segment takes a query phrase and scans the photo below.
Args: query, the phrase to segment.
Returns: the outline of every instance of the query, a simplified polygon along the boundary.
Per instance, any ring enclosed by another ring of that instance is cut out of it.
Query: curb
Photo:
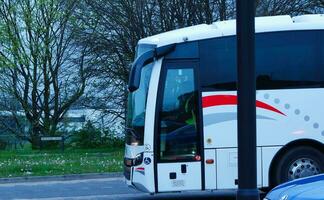
[[[96,173],[76,174],[61,175],[45,176],[32,176],[20,177],[4,178],[0,178],[0,184],[11,183],[31,182],[53,181],[62,181],[73,180],[92,179],[112,178],[119,178],[123,177],[123,173],[121,172],[117,172],[115,173]]]

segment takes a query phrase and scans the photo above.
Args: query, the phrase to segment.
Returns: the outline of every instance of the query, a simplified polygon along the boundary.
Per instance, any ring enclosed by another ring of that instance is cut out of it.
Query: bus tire
[[[282,183],[292,180],[317,174],[324,173],[324,156],[322,152],[314,148],[307,146],[299,146],[301,147],[296,147],[287,151],[281,158],[275,167],[274,172],[270,178],[272,178],[272,182],[271,186],[273,187]]]

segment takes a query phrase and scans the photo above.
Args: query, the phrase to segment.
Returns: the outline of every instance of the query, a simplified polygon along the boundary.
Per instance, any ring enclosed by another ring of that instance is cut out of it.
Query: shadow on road
[[[208,193],[204,192],[202,193],[181,193],[169,194],[171,193],[165,194],[147,195],[132,197],[126,199],[129,200],[198,200],[196,199],[203,200],[235,200],[235,192],[225,192],[227,193],[222,192],[218,192]]]
[[[236,198],[236,191],[235,191],[229,190],[231,191],[224,191],[204,192],[195,192],[177,193],[171,194],[173,193],[159,194],[151,195],[142,193],[138,193],[132,197],[124,198],[122,199],[129,200],[199,200],[235,200]],[[261,193],[260,195],[260,199],[262,199],[265,197],[265,193]]]

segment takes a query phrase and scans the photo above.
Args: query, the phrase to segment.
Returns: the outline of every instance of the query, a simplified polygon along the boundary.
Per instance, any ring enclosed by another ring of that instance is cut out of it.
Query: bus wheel
[[[273,182],[272,180],[273,186],[278,185],[282,183],[300,178],[319,174],[324,172],[324,157],[323,153],[316,149],[306,146],[301,146],[290,150],[284,154],[275,167],[274,171]]]

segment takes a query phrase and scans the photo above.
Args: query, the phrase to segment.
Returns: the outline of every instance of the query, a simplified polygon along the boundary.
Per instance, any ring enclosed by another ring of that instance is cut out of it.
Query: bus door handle
[[[186,164],[182,164],[181,167],[181,173],[187,173],[187,165]]]

